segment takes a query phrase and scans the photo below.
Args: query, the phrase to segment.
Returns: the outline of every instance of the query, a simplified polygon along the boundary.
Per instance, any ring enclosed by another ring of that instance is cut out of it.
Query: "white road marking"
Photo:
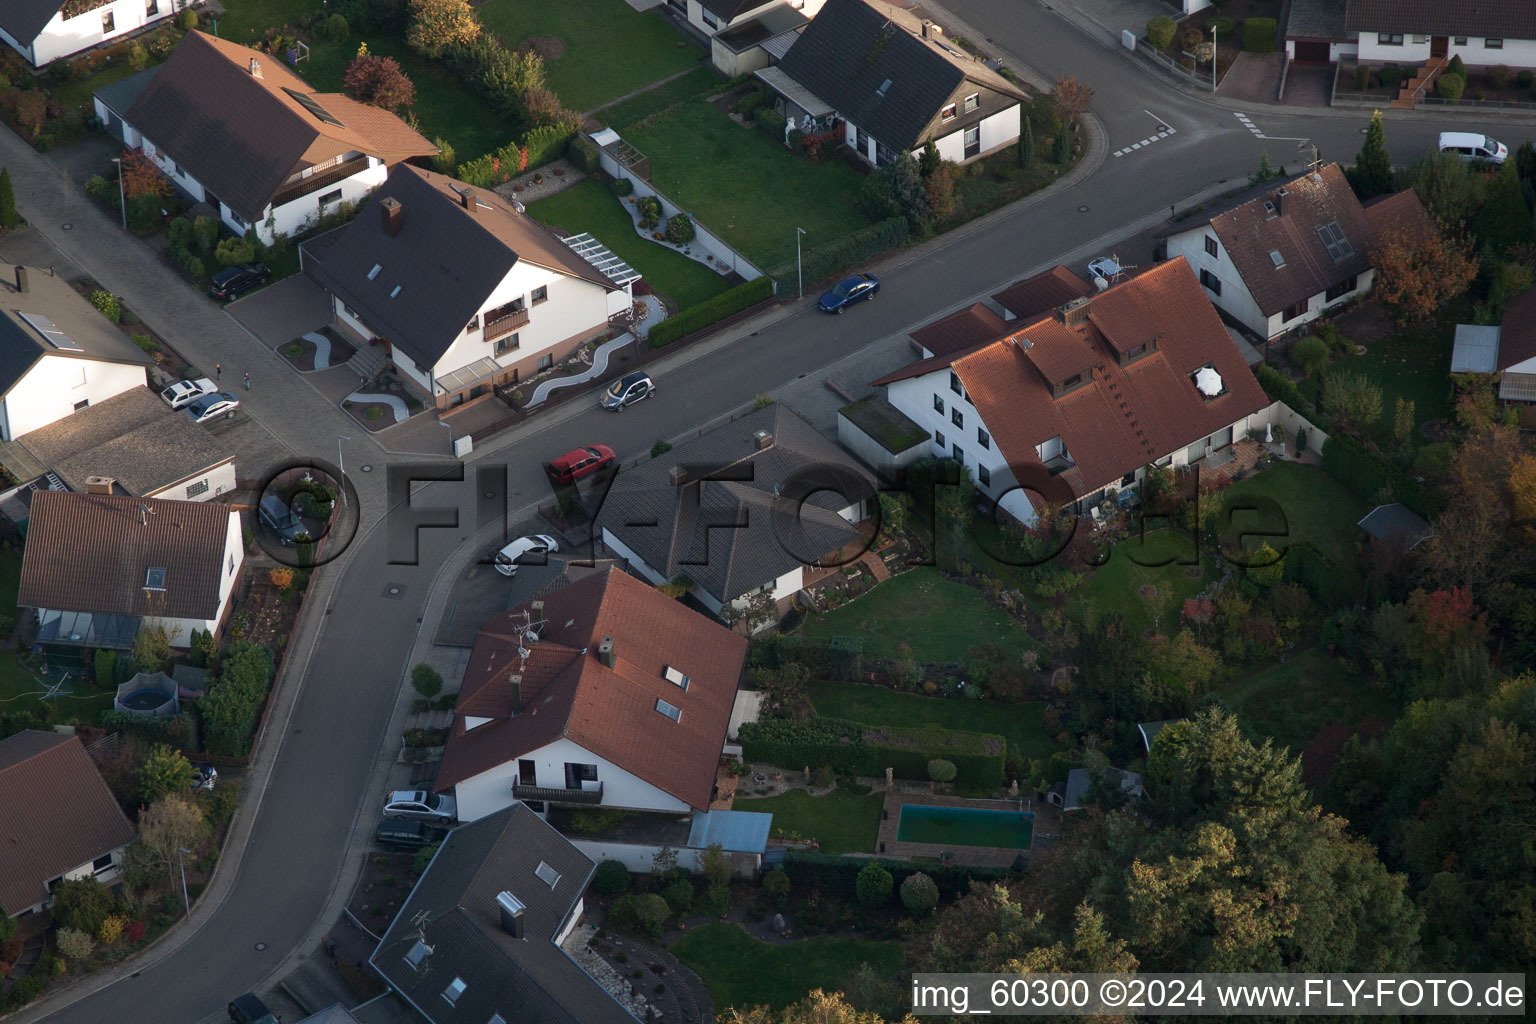
[[[1296,137],[1279,137],[1266,135],[1247,115],[1236,111],[1234,115],[1242,124],[1246,128],[1258,138],[1273,141],[1292,141],[1305,142],[1310,140],[1306,138]]]
[[[1144,112],[1156,122],[1158,129],[1155,134],[1113,152],[1113,157],[1120,157],[1143,148],[1168,137],[1176,133],[1177,129],[1173,128],[1165,119],[1161,118],[1144,108]]]

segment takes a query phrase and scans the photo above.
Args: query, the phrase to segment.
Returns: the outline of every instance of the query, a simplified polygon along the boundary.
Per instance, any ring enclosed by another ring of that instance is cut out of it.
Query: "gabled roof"
[[[1511,298],[1506,305],[1499,334],[1496,370],[1501,372],[1536,357],[1536,288],[1530,288]]]
[[[978,302],[967,308],[956,312],[913,331],[909,335],[920,347],[934,355],[950,355],[980,343],[992,341],[1006,334],[1007,330],[1004,320],[982,303]]]
[[[1088,283],[1064,266],[1058,264],[1049,270],[1023,280],[992,296],[993,300],[1003,307],[1014,318],[1028,322],[1047,315],[1069,301],[1089,294],[1092,290]]]
[[[1285,32],[1287,39],[1353,41],[1354,37],[1348,33],[1345,23],[1346,0],[1292,0]]]
[[[0,5],[0,27],[24,45],[30,45],[64,5],[65,0],[5,0]]]
[[[968,126],[1028,97],[1009,81],[942,38],[923,40],[920,20],[899,7],[863,0],[828,0],[777,66],[780,70],[892,150],[911,150],[924,143],[928,127],[961,84],[968,80],[1005,98],[1003,104],[983,102],[978,110],[958,116],[948,126],[949,132]]]
[[[169,618],[212,619],[219,613],[220,583],[227,571],[224,555],[230,520],[240,514],[224,504],[47,491],[39,491],[31,501],[27,542],[24,547],[18,603],[21,607]],[[151,568],[166,569],[163,589],[146,589],[146,572]]]
[[[915,368],[937,373],[952,368],[1002,454],[1014,466],[1041,463],[1035,447],[1059,436],[1075,464],[1058,475],[1078,497],[1088,495],[1162,456],[1196,442],[1269,404],[1183,257],[1155,266],[1089,299],[1087,319],[1071,328],[1055,317],[1018,327],[1010,336],[953,357],[925,361],[874,382],[878,384],[913,376]],[[1208,400],[1195,389],[1191,375],[1207,365],[1218,371],[1225,393]],[[1050,386],[1087,367],[1092,381],[1057,398]],[[1153,350],[1120,367],[1119,355],[1145,343]]]
[[[0,907],[14,915],[47,899],[46,882],[132,841],[135,832],[77,737],[28,729],[0,741]]]
[[[441,1024],[490,1021],[496,1014],[507,1024],[634,1024],[634,1019],[552,940],[571,916],[595,869],[594,862],[521,803],[451,831],[369,959],[375,970],[428,1020]],[[505,891],[522,907],[523,938],[515,938],[503,929],[497,898]],[[442,995],[457,978],[463,990],[452,1004]],[[535,873],[544,864],[554,872],[553,886]]]
[[[1350,32],[1389,32],[1490,37],[1512,39],[1536,39],[1536,9],[1526,0],[1471,0],[1467,3],[1448,0],[1348,0],[1345,24]]]
[[[1370,268],[1368,252],[1376,237],[1361,205],[1337,164],[1330,164],[1290,180],[1269,193],[1212,218],[1210,225],[1262,313],[1268,317]],[[1320,231],[1344,239],[1331,252]],[[1281,187],[1288,192],[1282,203],[1274,197]],[[1272,214],[1266,203],[1281,212]],[[1279,266],[1273,255],[1279,253]]]
[[[563,737],[695,808],[707,809],[747,647],[746,639],[615,568],[545,595],[543,611],[536,616],[529,604],[496,617],[484,624],[463,677],[453,726],[435,784],[442,790]],[[537,643],[524,643],[526,661],[518,652],[521,624],[540,621]],[[598,658],[598,645],[605,636],[614,639],[615,666],[609,669]],[[690,677],[686,690],[663,677],[669,665]],[[655,709],[658,697],[682,710],[676,722]],[[486,718],[492,721],[467,730],[467,718]]]
[[[410,355],[419,365],[433,367],[512,269],[520,261],[614,290],[607,278],[529,216],[515,211],[501,195],[403,163],[394,168],[365,212],[337,232],[329,246],[310,251],[309,273],[360,315],[369,326]],[[399,202],[399,227],[393,237],[384,229],[384,200]],[[465,206],[466,189],[475,193],[473,211]]]
[[[308,166],[358,151],[394,164],[407,158],[433,155],[437,148],[392,113],[362,104],[341,94],[321,94],[272,56],[194,30],[188,34],[123,116],[124,120],[247,221],[255,222],[289,176]],[[260,76],[251,74],[251,61],[257,62]]]
[[[46,356],[146,366],[153,365],[153,360],[125,337],[62,278],[55,276],[50,269],[26,267],[27,292],[21,293],[16,284],[17,266],[0,260],[0,397],[6,396],[36,363]]]
[[[1079,809],[1090,791],[1095,774],[1103,775],[1107,784],[1116,785],[1129,800],[1140,797],[1143,791],[1142,776],[1137,773],[1111,767],[1100,767],[1093,769],[1071,769],[1061,792],[1063,799],[1063,810],[1069,811]]]
[[[663,458],[653,459],[618,475],[600,513],[599,523],[656,572],[669,579],[683,574],[718,601],[731,600],[860,539],[857,529],[838,515],[838,511],[876,493],[869,471],[794,413],[777,402],[678,445]],[[681,486],[670,481],[672,467],[688,468],[688,480]],[[755,447],[758,430],[772,434],[772,443],[762,450]],[[801,506],[794,497],[814,490],[810,482],[826,483]],[[785,523],[778,518],[786,514],[799,520]]]
[[[1467,372],[1489,374],[1496,373],[1500,346],[1501,327],[1467,324],[1456,324],[1450,372],[1455,373]]]
[[[1394,232],[1425,236],[1436,234],[1434,224],[1413,189],[1406,190],[1376,197],[1363,204],[1366,221],[1371,231],[1374,245]]]

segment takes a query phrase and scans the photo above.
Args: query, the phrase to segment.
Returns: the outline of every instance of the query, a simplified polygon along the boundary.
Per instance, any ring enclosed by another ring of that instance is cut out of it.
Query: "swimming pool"
[[[1032,812],[908,804],[901,807],[896,841],[1027,850],[1031,844],[1034,816]]]

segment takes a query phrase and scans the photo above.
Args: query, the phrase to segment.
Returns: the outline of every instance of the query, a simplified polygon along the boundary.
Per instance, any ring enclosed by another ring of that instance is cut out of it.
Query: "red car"
[[[563,485],[571,484],[600,470],[615,459],[615,452],[606,445],[598,444],[575,449],[546,465],[546,472],[554,483]]]

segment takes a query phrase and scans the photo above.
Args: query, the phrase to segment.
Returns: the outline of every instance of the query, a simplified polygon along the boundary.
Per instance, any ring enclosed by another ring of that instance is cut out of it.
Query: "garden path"
[[[591,366],[579,375],[548,379],[538,385],[526,408],[531,410],[543,403],[551,392],[559,388],[577,385],[596,378],[606,371],[609,353],[634,342],[634,336],[627,331],[616,338],[603,344],[594,352]]]
[[[404,400],[394,395],[373,393],[353,392],[347,396],[347,401],[359,404],[382,404],[391,407],[396,424],[405,421],[409,415],[409,411]]]
[[[303,339],[315,345],[314,369],[318,370],[330,368],[330,352],[331,346],[330,339],[320,332],[310,332],[303,335]]]

